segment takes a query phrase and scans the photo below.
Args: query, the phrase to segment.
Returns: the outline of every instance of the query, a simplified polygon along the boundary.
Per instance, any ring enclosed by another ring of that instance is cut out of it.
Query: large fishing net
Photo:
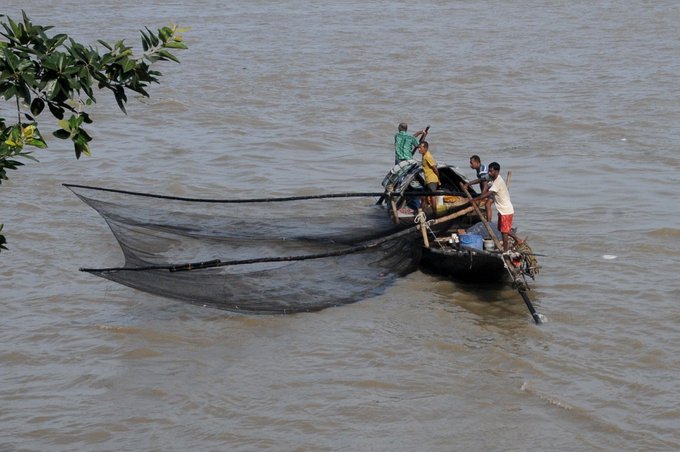
[[[139,290],[196,304],[236,311],[259,313],[288,313],[316,310],[357,301],[379,294],[396,278],[416,269],[419,258],[418,234],[413,229],[397,231],[389,219],[384,207],[375,205],[375,194],[342,194],[271,199],[227,200],[190,199],[64,184],[104,218],[122,249],[125,263],[117,267],[87,268],[82,270]]]

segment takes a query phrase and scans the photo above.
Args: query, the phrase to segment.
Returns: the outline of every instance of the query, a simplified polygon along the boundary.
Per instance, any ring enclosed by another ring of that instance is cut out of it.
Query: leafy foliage
[[[20,159],[37,160],[26,147],[42,149],[48,146],[39,128],[37,118],[46,111],[56,120],[59,127],[51,133],[56,138],[72,141],[77,160],[82,155],[89,156],[91,137],[82,126],[93,122],[85,109],[96,102],[95,90],[110,90],[123,114],[128,100],[127,93],[134,92],[148,98],[148,84],[157,83],[161,73],[151,68],[154,63],[161,61],[180,61],[170,52],[187,48],[181,35],[185,30],[172,25],[161,28],[154,33],[147,28],[141,32],[142,53],[138,55],[122,40],[111,44],[101,40],[97,41],[105,50],[82,45],[63,33],[50,36],[46,33],[54,27],[33,24],[24,11],[20,23],[0,14],[0,57],[0,99],[15,102],[17,115],[15,124],[0,117],[0,184],[8,179],[7,170],[17,170],[23,164]],[[0,250],[5,249],[6,241],[0,224]]]

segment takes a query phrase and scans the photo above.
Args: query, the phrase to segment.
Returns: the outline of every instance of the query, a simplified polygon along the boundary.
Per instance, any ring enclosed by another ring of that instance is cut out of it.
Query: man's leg
[[[502,235],[503,249],[504,252],[509,250],[508,236],[512,233],[512,215],[501,215],[499,212],[498,217],[498,228]]]
[[[514,244],[515,246],[520,245],[525,242],[521,239],[511,230],[508,233],[509,236],[514,240]]]

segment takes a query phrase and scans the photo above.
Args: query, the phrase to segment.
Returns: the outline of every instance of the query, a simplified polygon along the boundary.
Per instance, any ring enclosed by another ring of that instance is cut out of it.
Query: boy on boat
[[[488,188],[488,182],[489,178],[487,166],[481,163],[481,158],[477,155],[472,155],[470,158],[470,168],[476,171],[477,178],[469,183],[469,185],[480,184],[480,193],[484,193]]]
[[[427,191],[431,193],[435,193],[440,183],[439,174],[436,161],[429,150],[429,145],[426,140],[419,144],[418,149],[422,156],[422,165],[425,181]],[[425,197],[425,203],[430,205],[430,206],[436,214],[436,202],[434,196],[430,195],[430,196]]]
[[[481,158],[477,155],[472,155],[470,158],[470,167],[476,171],[477,178],[467,184],[469,185],[480,184],[480,193],[482,194],[487,192],[489,187],[489,175],[487,166],[481,163]],[[485,204],[485,209],[487,217],[487,221],[491,223],[492,213],[492,207],[493,201],[489,198],[487,198]]]

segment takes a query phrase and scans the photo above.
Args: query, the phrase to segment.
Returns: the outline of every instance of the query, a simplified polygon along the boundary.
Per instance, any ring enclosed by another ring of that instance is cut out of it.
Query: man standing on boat
[[[440,184],[439,174],[436,161],[429,151],[429,145],[427,141],[423,141],[419,145],[418,149],[422,156],[422,165],[427,191],[431,193],[435,192]],[[427,196],[425,199],[432,209],[436,215],[436,204],[434,196]]]
[[[487,166],[481,163],[481,158],[477,155],[472,155],[470,158],[470,167],[476,171],[477,178],[467,184],[469,185],[480,184],[480,193],[482,194],[487,192],[489,187],[489,176]],[[487,198],[485,204],[485,209],[487,217],[487,221],[491,223],[492,213],[492,206],[493,202],[491,198]]]
[[[407,124],[403,122],[398,125],[398,131],[394,137],[395,159],[395,165],[404,160],[411,160],[413,157],[414,151],[419,145],[418,137],[424,136],[426,134],[425,130],[419,131],[412,135],[407,132]]]
[[[488,173],[491,180],[490,188],[486,192],[475,198],[475,201],[492,197],[498,214],[498,228],[502,235],[503,251],[509,251],[509,244],[508,237],[512,238],[517,245],[523,242],[512,232],[512,226],[514,210],[506,183],[500,175],[500,166],[497,162],[493,162],[488,165]],[[465,184],[466,190],[470,184]],[[487,213],[490,217],[490,209]]]

